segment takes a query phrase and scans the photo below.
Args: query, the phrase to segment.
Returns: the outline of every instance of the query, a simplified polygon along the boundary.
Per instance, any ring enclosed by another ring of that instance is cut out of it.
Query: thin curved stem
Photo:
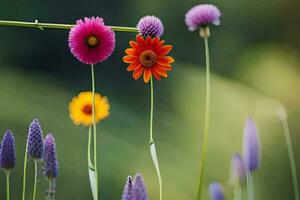
[[[91,71],[92,85],[92,112],[93,126],[94,144],[94,163],[96,183],[96,189],[97,187],[96,194],[96,200],[98,199],[98,192],[99,188],[98,187],[98,178],[97,161],[97,139],[95,117],[95,79],[94,70],[94,66],[92,63],[91,67]]]
[[[150,121],[149,133],[150,139],[150,151],[153,163],[155,167],[157,175],[159,186],[159,199],[162,200],[163,193],[162,190],[163,190],[162,183],[162,179],[158,162],[158,160],[155,145],[153,138],[153,118],[154,100],[153,78],[151,76],[150,83]]]
[[[88,133],[88,147],[87,151],[88,165],[90,167],[92,166],[93,168],[93,165],[91,159],[91,140],[92,134],[91,132],[92,128],[93,127],[89,126]]]
[[[209,47],[208,39],[206,36],[204,39],[205,48],[206,64],[206,102],[205,113],[204,132],[202,146],[201,160],[200,163],[200,170],[199,185],[197,199],[200,200],[201,200],[202,191],[204,179],[205,166],[206,162],[207,146],[208,136],[209,132],[210,116],[210,66]]]
[[[37,199],[36,198],[36,194],[37,180],[37,167],[38,169],[37,165],[37,161],[35,159],[34,161],[34,170],[35,168],[34,173],[35,173],[34,176],[34,181],[33,196],[33,200]]]
[[[11,199],[10,198],[10,172],[8,169],[6,172],[5,170],[6,178],[6,194],[7,192],[6,197],[7,195],[7,200]]]
[[[295,161],[291,139],[290,132],[287,119],[287,114],[284,109],[282,109],[278,111],[278,115],[281,122],[281,123],[285,137],[285,139],[288,151],[289,158],[291,170],[293,183],[294,190],[295,200],[299,200],[299,191],[298,186],[297,173]]]
[[[26,146],[24,158],[24,162],[23,177],[23,185],[22,196],[22,200],[25,200],[26,190],[26,180],[27,164],[27,157],[28,151],[27,153],[28,149],[28,143],[26,140]]]
[[[41,30],[48,29],[70,29],[75,26],[73,25],[75,24],[65,24],[47,23],[41,23],[36,20],[33,22],[16,21],[6,20],[0,20],[0,26],[11,26],[22,27],[33,28],[37,28]],[[130,27],[114,26],[110,26],[112,30],[116,31],[125,32],[138,32],[138,29],[134,27]]]

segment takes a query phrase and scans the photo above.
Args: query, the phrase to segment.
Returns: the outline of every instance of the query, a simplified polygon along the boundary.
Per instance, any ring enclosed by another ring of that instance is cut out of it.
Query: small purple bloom
[[[209,187],[210,200],[222,200],[226,199],[224,197],[224,191],[222,185],[218,182],[214,182],[210,184]]]
[[[44,160],[45,170],[45,174],[49,179],[56,178],[58,174],[58,163],[56,151],[56,147],[54,138],[52,134],[47,134],[45,140]]]
[[[142,18],[141,18],[138,23],[137,27],[139,31],[140,34],[145,37],[149,36],[154,37],[160,37],[163,35],[164,29],[163,25],[160,19],[154,16],[146,16]]]
[[[127,179],[126,185],[125,185],[122,197],[122,200],[148,200],[148,197],[146,187],[143,178],[141,174],[136,174],[134,178],[133,179],[129,176]]]
[[[231,161],[231,181],[234,183],[238,183],[242,181],[246,175],[246,170],[245,165],[243,159],[239,153],[236,153],[233,157]]]
[[[122,196],[122,200],[131,200],[132,198],[132,177],[130,176],[128,176],[127,181],[124,188]]]
[[[43,157],[44,147],[44,143],[41,126],[40,125],[38,120],[36,119],[34,119],[30,125],[29,128],[28,136],[27,140],[28,148],[28,155],[33,159],[40,159]]]
[[[196,6],[195,6],[189,10],[186,14],[185,18],[185,22],[188,27],[188,28],[190,31],[194,31],[198,29],[200,27],[206,26],[211,24],[218,25],[220,24],[220,19],[221,13],[219,9],[216,6],[208,4],[201,4]]]
[[[251,172],[255,170],[259,167],[260,159],[259,141],[258,134],[258,130],[254,121],[250,118],[248,118],[245,125],[244,132],[244,160],[247,171],[249,171]]]
[[[13,169],[16,165],[16,160],[15,143],[14,136],[10,130],[7,130],[3,138],[0,153],[0,165],[2,169],[8,170]]]

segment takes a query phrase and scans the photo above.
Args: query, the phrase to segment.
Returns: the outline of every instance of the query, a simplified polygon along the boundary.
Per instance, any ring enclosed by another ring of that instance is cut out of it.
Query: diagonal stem
[[[26,148],[25,146],[26,150],[25,148],[24,162],[23,177],[23,185],[22,196],[22,200],[25,200],[26,190],[26,179],[27,163],[27,156],[28,146],[28,142],[26,139]]]
[[[34,181],[33,196],[33,200],[36,200],[36,194],[37,180],[37,160],[34,160]]]
[[[37,28],[41,30],[48,29],[70,29],[75,26],[73,25],[75,24],[65,24],[47,23],[41,23],[36,20],[33,22],[16,21],[6,20],[0,20],[0,26],[11,26],[22,27],[33,28]],[[128,32],[138,32],[138,29],[134,27],[130,27],[114,26],[110,26],[113,31]]]
[[[159,166],[158,161],[156,150],[153,138],[153,117],[154,99],[154,94],[153,83],[153,79],[151,76],[150,83],[150,120],[150,125],[149,129],[150,137],[150,151],[153,163],[155,167],[157,175],[159,186],[159,199],[162,200],[162,179]]]
[[[287,118],[288,117],[286,112],[283,108],[279,110],[278,111],[278,116],[281,122],[281,123],[285,137],[286,144],[287,146],[290,163],[291,170],[293,183],[294,190],[295,200],[299,200],[299,191],[298,186],[297,173],[295,161],[293,150],[293,148],[291,140],[289,128]]]
[[[200,163],[200,172],[199,183],[197,199],[200,200],[201,200],[202,191],[204,179],[205,166],[206,162],[207,147],[208,135],[209,131],[210,115],[210,65],[209,50],[209,46],[208,39],[206,36],[204,39],[205,48],[206,64],[206,102],[205,113],[204,132],[202,146],[201,160]]]

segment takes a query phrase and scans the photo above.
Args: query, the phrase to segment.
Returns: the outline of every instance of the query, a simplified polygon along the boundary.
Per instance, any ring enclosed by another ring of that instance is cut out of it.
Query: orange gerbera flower
[[[139,79],[143,75],[144,83],[148,83],[152,75],[158,80],[159,80],[163,77],[167,78],[167,71],[173,70],[171,64],[175,61],[172,57],[167,55],[172,49],[172,45],[164,45],[165,40],[162,40],[158,37],[151,38],[149,35],[145,40],[141,35],[136,35],[136,41],[130,41],[129,43],[132,48],[125,49],[127,55],[123,57],[123,62],[130,64],[127,69],[127,71],[133,71],[133,77],[135,80]]]

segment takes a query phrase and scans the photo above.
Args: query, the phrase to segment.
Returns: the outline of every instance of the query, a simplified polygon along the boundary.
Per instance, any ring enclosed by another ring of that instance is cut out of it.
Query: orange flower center
[[[87,115],[92,115],[92,110],[93,112],[92,107],[92,105],[88,104],[84,106],[82,110],[83,113]]]
[[[87,39],[85,41],[89,48],[93,48],[98,46],[99,42],[99,40],[96,36],[92,35],[85,38]]]
[[[157,55],[151,50],[147,50],[143,52],[142,52],[139,59],[140,59],[140,61],[142,64],[143,65],[147,67],[151,67],[152,66],[156,63],[157,59]]]

